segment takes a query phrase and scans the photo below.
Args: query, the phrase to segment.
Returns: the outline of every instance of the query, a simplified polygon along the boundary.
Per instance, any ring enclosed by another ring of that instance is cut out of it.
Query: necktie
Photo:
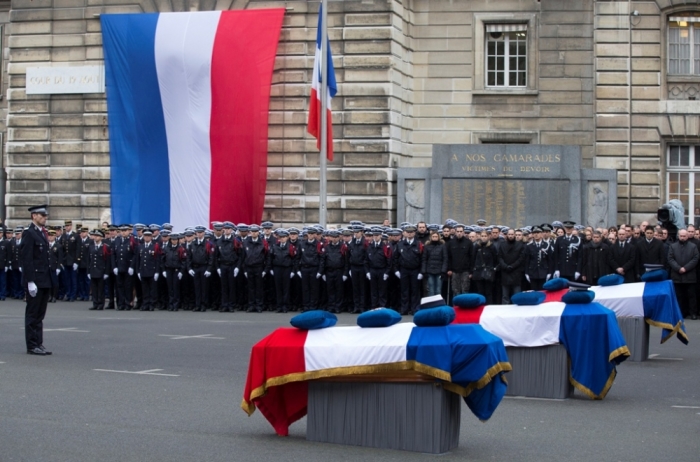
[[[621,249],[624,248],[624,243],[622,242],[621,241],[620,246]]]
[[[43,234],[46,240],[48,241],[48,234],[45,228],[41,228]]]

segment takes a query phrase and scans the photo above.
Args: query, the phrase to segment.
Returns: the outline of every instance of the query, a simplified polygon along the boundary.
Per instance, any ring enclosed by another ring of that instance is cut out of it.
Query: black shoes
[[[43,351],[45,355],[52,355],[52,352],[48,350],[42,345],[41,344],[38,348]]]
[[[27,350],[27,354],[33,355],[37,355],[44,356],[48,354],[45,351],[38,347],[35,347],[35,348]]]
[[[694,314],[690,316],[690,319],[693,320],[697,320],[698,318],[698,316]]]

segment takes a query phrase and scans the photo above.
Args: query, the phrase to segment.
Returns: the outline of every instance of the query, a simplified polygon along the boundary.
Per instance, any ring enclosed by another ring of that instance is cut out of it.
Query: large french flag
[[[322,116],[321,104],[322,84],[323,80],[321,59],[322,55],[322,8],[319,7],[318,23],[314,65],[311,92],[309,106],[309,113],[307,129],[308,133],[317,138],[317,148],[321,149],[321,114]],[[330,44],[330,40],[327,40],[327,108],[325,116],[327,121],[327,159],[333,162],[333,144],[332,121],[331,101],[337,92],[337,86]]]
[[[116,223],[153,222],[171,222],[177,230],[188,226],[207,225],[213,220],[255,223],[262,217],[266,184],[269,97],[272,72],[284,13],[284,8],[255,10],[149,14],[101,14],[109,123],[112,221]]]

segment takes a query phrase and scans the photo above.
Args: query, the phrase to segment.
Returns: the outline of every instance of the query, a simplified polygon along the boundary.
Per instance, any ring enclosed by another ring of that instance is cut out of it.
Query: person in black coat
[[[248,294],[248,305],[247,312],[262,312],[264,304],[264,295],[263,280],[266,273],[265,269],[267,265],[268,254],[269,250],[267,241],[261,239],[259,234],[260,229],[256,224],[249,227],[251,235],[250,237],[242,241],[243,247],[242,265],[241,266],[244,276],[247,280]]]
[[[240,264],[242,251],[243,247],[241,243],[233,234],[234,223],[228,221],[223,223],[224,235],[218,240],[214,254],[214,266],[221,282],[221,305],[219,309],[220,312],[233,312],[236,299],[236,278],[240,270]]]
[[[59,277],[63,269],[62,265],[63,259],[63,248],[56,240],[56,231],[50,230],[52,231],[48,231],[48,235],[50,255],[50,272],[52,279],[53,287],[51,296],[49,302],[53,303],[57,301],[59,282]]]
[[[441,295],[441,275],[447,272],[448,264],[448,260],[446,244],[440,238],[438,231],[431,231],[429,240],[424,247],[422,258],[422,267],[421,271],[427,278],[427,296]]]
[[[344,295],[343,284],[347,278],[349,269],[348,258],[348,249],[346,244],[340,242],[340,233],[335,230],[330,230],[328,234],[330,242],[324,246],[323,259],[324,257],[324,271],[323,278],[326,283],[328,302],[328,311],[335,313],[341,313]]]
[[[77,273],[77,299],[81,301],[89,301],[90,282],[87,276],[89,249],[92,242],[88,235],[88,228],[84,227],[80,229],[80,237],[78,241],[77,248],[78,256],[76,260],[78,266]]]
[[[393,254],[391,244],[382,240],[381,229],[377,232],[373,232],[372,240],[369,244],[366,250],[370,277],[370,294],[371,306],[375,308],[387,306],[387,289],[391,271]]]
[[[638,281],[645,272],[644,264],[664,265],[668,269],[667,258],[667,254],[666,249],[662,241],[654,237],[654,230],[650,225],[645,229],[643,238],[639,240],[635,248],[636,252],[636,272]]]
[[[30,208],[32,222],[27,229],[23,231],[19,252],[19,266],[22,270],[22,286],[27,290],[27,302],[25,312],[25,339],[28,354],[45,356],[52,354],[43,345],[43,320],[45,316],[49,299],[53,288],[53,282],[49,271],[50,267],[50,256],[48,236],[45,225],[48,213],[45,205]]]
[[[396,250],[393,254],[395,275],[400,279],[401,299],[400,311],[403,316],[409,313],[414,314],[419,309],[420,301],[421,280],[423,279],[422,268],[422,254],[424,250],[424,244],[415,238],[416,226],[409,225],[404,228],[404,239],[397,244]]]
[[[10,258],[10,241],[5,238],[5,229],[0,236],[0,300],[5,300],[7,293],[7,280]],[[4,228],[4,224],[1,226]]]
[[[532,290],[542,290],[544,283],[552,276],[549,272],[550,268],[550,261],[552,250],[548,241],[542,239],[543,231],[540,227],[533,227],[532,234],[534,239],[525,246],[525,277],[529,282]]]
[[[472,252],[474,247],[472,242],[465,234],[464,226],[458,224],[455,228],[455,236],[444,244],[447,257],[447,277],[450,278],[452,294],[448,294],[448,297],[453,294],[455,296],[460,294],[469,292],[470,286],[470,274],[472,258]]]
[[[154,311],[157,297],[157,283],[161,270],[162,252],[158,243],[152,242],[152,233],[149,229],[143,230],[143,243],[139,245],[135,258],[135,266],[138,278],[141,282],[143,298],[143,302],[140,308],[141,311]]]
[[[626,229],[621,227],[618,232],[618,241],[610,248],[611,265],[614,272],[624,277],[624,283],[636,282],[636,250],[634,245],[629,241]]]
[[[307,232],[307,239],[300,243],[299,252],[299,273],[302,283],[302,311],[316,310],[318,308],[320,292],[320,280],[324,272],[324,253],[323,243],[317,239],[317,230],[311,227]]]
[[[475,291],[486,298],[486,304],[493,304],[493,299],[492,295],[493,291],[492,287],[494,282],[496,269],[499,263],[497,250],[487,231],[481,231],[479,240],[474,243],[474,248],[472,252],[471,274],[471,278],[475,285]]]
[[[697,282],[697,266],[700,259],[700,254],[697,247],[688,241],[688,232],[684,229],[680,229],[677,235],[678,240],[670,245],[668,256],[668,263],[671,269],[671,276],[682,313],[684,317],[689,315],[694,320],[698,319],[698,315],[695,285]]]
[[[187,265],[188,269],[188,274],[193,278],[195,305],[194,311],[204,312],[208,309],[209,301],[209,279],[213,270],[213,258],[214,248],[210,241],[204,238],[205,229],[202,225],[195,228],[196,234],[196,238],[191,241],[187,255],[188,261]]]
[[[277,312],[287,313],[290,308],[291,283],[297,271],[297,264],[298,260],[297,251],[297,247],[289,241],[289,232],[286,230],[278,230],[276,242],[270,248],[268,261],[267,259],[268,270],[275,280]]]
[[[187,253],[184,246],[179,244],[180,235],[176,233],[172,233],[168,243],[163,246],[162,253],[162,277],[166,280],[168,291],[168,296],[167,311],[178,311],[180,307],[180,283],[186,271],[187,259]]]
[[[94,229],[91,233],[94,239],[93,244],[89,246],[87,276],[91,283],[91,290],[93,301],[93,305],[89,310],[103,310],[105,303],[105,289],[104,291],[105,281],[108,279],[111,272],[112,261],[111,250],[109,246],[103,242],[104,235],[102,231]]]
[[[598,231],[594,231],[592,237],[592,242],[584,247],[581,253],[580,265],[576,272],[581,273],[581,278],[586,284],[597,285],[599,278],[613,272],[614,263],[611,256],[611,252],[608,243],[603,241],[602,233]]]
[[[578,236],[573,235],[573,228],[575,223],[566,220],[564,223],[565,230],[565,234],[556,238],[553,247],[553,257],[551,261],[552,266],[550,271],[555,278],[561,277],[569,280],[574,281],[580,276],[578,271],[580,258],[579,251],[583,240]]]
[[[360,313],[365,311],[365,283],[364,279],[369,271],[367,250],[369,243],[364,236],[364,227],[359,225],[353,225],[354,237],[347,244],[349,255],[349,266],[350,270],[349,275],[351,279],[353,291],[353,304],[354,308],[353,313]]]
[[[506,234],[506,240],[501,243],[498,247],[499,266],[501,270],[502,300],[502,304],[511,304],[511,296],[521,292],[521,285],[525,268],[525,246],[521,241],[517,241],[515,237],[515,229],[509,229]]]

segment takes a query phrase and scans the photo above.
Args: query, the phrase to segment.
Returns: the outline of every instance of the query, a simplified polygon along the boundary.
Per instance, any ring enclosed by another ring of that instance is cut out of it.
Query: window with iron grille
[[[486,78],[485,87],[495,87],[514,88],[527,86],[527,24],[486,24]]]

